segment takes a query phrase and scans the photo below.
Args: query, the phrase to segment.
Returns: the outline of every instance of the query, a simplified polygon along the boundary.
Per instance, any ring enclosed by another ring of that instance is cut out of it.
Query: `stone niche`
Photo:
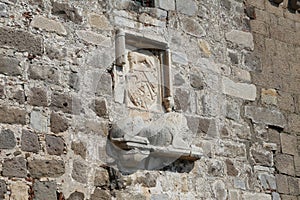
[[[122,119],[117,119],[112,123],[107,144],[107,152],[116,162],[121,171],[131,172],[140,169],[160,169],[170,164],[179,159],[193,161],[199,159],[202,155],[202,149],[191,145],[190,136],[191,132],[188,127],[186,117],[182,114],[173,111],[173,99],[172,92],[170,50],[167,43],[118,30],[116,36],[116,56],[115,65],[113,70],[114,84],[114,101],[126,106],[129,114]],[[150,117],[146,118],[144,114],[130,114],[131,112],[140,113],[148,113]]]

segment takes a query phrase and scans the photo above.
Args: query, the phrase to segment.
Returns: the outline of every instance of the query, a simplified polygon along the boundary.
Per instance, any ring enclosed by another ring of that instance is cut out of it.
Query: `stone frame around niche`
[[[159,60],[158,79],[157,86],[158,84],[157,104],[160,108],[156,110],[149,110],[155,112],[172,112],[174,103],[172,92],[171,64],[171,55],[169,47],[167,43],[148,38],[140,35],[126,32],[122,30],[118,30],[116,33],[115,48],[115,52],[116,60],[115,58],[114,77],[114,97],[116,102],[128,105],[129,98],[127,89],[128,83],[127,76],[129,72],[128,61],[128,53],[133,51],[134,49],[143,50],[155,51]]]

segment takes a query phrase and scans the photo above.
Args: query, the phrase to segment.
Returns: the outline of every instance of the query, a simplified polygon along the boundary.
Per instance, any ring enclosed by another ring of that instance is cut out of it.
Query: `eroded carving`
[[[130,100],[130,106],[135,106],[135,107],[149,110],[149,109],[157,104],[157,100],[159,92],[159,88],[158,83],[159,83],[158,76],[158,70],[160,66],[160,62],[158,58],[149,51],[143,51],[142,53],[138,52],[128,52],[128,59],[130,67],[129,73],[127,77],[128,77],[128,96]]]

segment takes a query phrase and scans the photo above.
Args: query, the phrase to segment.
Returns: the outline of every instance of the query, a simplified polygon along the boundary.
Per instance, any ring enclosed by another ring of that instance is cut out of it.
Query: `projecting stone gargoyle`
[[[189,144],[188,138],[190,134],[190,130],[188,128],[186,119],[181,113],[167,113],[158,119],[148,124],[142,120],[142,118],[138,117],[121,120],[112,125],[109,136],[109,141],[111,142],[108,146],[108,154],[116,160],[119,168],[124,171],[130,171],[140,169],[159,169],[164,167],[179,159],[185,159],[194,161],[198,159],[202,156],[202,150],[198,147],[193,146]]]

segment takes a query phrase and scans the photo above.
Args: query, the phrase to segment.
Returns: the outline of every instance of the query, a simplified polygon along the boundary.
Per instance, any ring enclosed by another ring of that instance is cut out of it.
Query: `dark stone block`
[[[64,19],[64,20],[71,21],[77,24],[81,24],[83,20],[82,21],[82,16],[80,16],[78,10],[74,7],[67,4],[69,3],[66,3],[52,2],[52,14],[55,15],[56,15]]]
[[[50,118],[50,122],[51,132],[56,133],[64,132],[64,131],[68,130],[69,125],[66,118],[65,118],[60,114],[53,112],[52,111]]]
[[[16,30],[15,28],[11,28],[1,27],[0,30],[0,46],[6,46],[11,47],[19,51],[25,51],[30,53],[35,54],[41,55],[43,52],[43,42],[41,37],[40,36],[36,36],[28,32],[21,30]]]
[[[192,74],[190,76],[190,83],[192,87],[196,89],[200,89],[200,90],[204,88],[205,84],[203,79],[204,78],[198,75]]]
[[[17,90],[13,96],[12,100],[18,102],[20,104],[24,104],[25,102],[25,94],[23,90],[18,90],[18,92]]]
[[[69,86],[76,91],[80,90],[79,89],[80,84],[79,79],[78,73],[72,72],[69,76]]]
[[[92,107],[92,108],[97,115],[97,116],[105,118],[108,116],[106,101],[103,99],[99,100],[97,98],[94,102],[94,105],[91,105],[95,107]]]
[[[5,86],[4,85],[0,85],[0,98],[5,98]]]
[[[57,68],[40,63],[36,64],[32,64],[29,66],[28,73],[29,75],[27,76],[31,79],[38,80],[42,80],[48,83],[58,84],[59,82],[59,71]]]
[[[227,169],[227,175],[230,176],[237,176],[238,174],[238,170],[234,167],[234,163],[230,160],[228,159],[227,158],[225,162]]]
[[[293,156],[285,154],[277,154],[275,157],[274,161],[276,169],[281,173],[286,174],[293,176],[295,175],[294,162]]]
[[[72,193],[67,200],[84,200],[84,194],[80,192],[75,191],[75,192]]]
[[[156,184],[157,176],[154,175],[149,173],[146,173],[145,176],[139,177],[137,179],[137,183],[141,183],[144,187],[148,187],[148,188],[152,187],[156,187]]]
[[[27,111],[16,108],[9,108],[4,106],[0,106],[0,123],[17,124],[21,124],[25,125],[26,123],[26,112]]]
[[[15,157],[17,158],[9,159],[4,160],[2,168],[3,169],[2,174],[3,176],[10,177],[16,177],[25,178],[27,175],[26,162],[25,158],[21,157]]]
[[[87,183],[87,172],[88,166],[82,162],[78,160],[74,160],[73,165],[72,178],[77,181],[81,183]]]
[[[4,199],[4,195],[7,191],[7,189],[6,182],[4,180],[0,180],[0,199]]]
[[[7,129],[6,130],[2,130],[0,136],[0,149],[12,149],[16,146],[16,142],[14,134],[11,130]]]
[[[175,110],[179,111],[183,111],[184,112],[188,111],[190,104],[190,95],[189,91],[182,89],[176,89],[175,92],[175,99],[174,97],[175,105]]]
[[[94,192],[91,196],[90,200],[110,200],[111,198],[110,192],[106,190],[103,190],[99,188],[96,188],[94,191]]]
[[[47,92],[45,88],[41,88],[35,87],[30,89],[32,90],[31,91],[29,97],[29,104],[33,106],[47,106],[48,104],[47,96]]]
[[[273,158],[271,153],[265,154],[261,152],[255,150],[251,150],[251,152],[253,159],[255,163],[263,166],[267,166],[271,167],[272,166],[272,162]]]
[[[19,61],[17,59],[13,58],[6,57],[2,55],[0,55],[0,73],[6,75],[11,76],[15,76],[22,75],[22,72],[19,66]]]
[[[97,187],[108,187],[109,185],[110,180],[108,179],[110,178],[108,173],[107,170],[103,169],[104,170],[97,170],[95,174],[94,185]]]
[[[24,151],[38,153],[38,152],[40,149],[39,141],[38,136],[38,135],[34,133],[27,130],[23,130],[21,138],[21,150]]]
[[[77,114],[80,112],[81,108],[80,101],[77,99],[69,95],[60,93],[53,93],[51,98],[52,102],[51,103],[51,107],[56,111],[63,111],[61,112],[72,114],[72,113]]]
[[[28,164],[28,169],[30,173],[33,178],[48,177],[52,177],[54,178],[62,176],[65,172],[65,165],[63,161],[61,160],[40,160],[34,159],[36,160],[29,161]]]
[[[71,148],[74,152],[76,155],[80,155],[84,160],[86,157],[86,152],[87,150],[85,145],[81,141],[79,142],[72,142],[71,147]]]
[[[57,193],[56,191],[57,187],[56,182],[52,181],[40,182],[42,181],[35,181],[33,185],[34,195],[34,200],[56,200],[57,198]]]
[[[51,135],[46,135],[46,146],[48,154],[53,155],[62,155],[64,152],[64,140],[60,137],[55,136]]]

